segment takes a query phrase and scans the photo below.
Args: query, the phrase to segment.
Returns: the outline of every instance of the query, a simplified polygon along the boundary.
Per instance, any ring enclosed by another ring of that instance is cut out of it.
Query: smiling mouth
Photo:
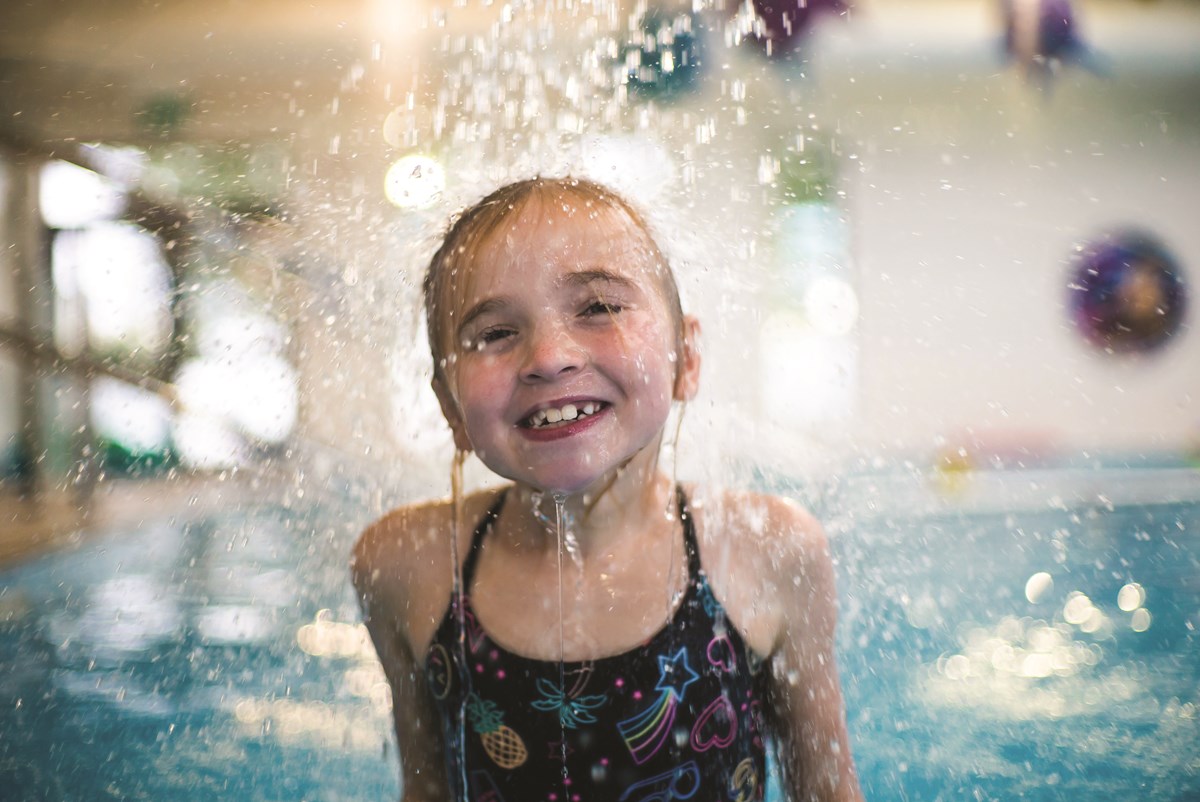
[[[595,401],[588,401],[579,404],[571,403],[565,404],[560,407],[553,407],[539,410],[535,412],[521,424],[530,429],[544,429],[562,426],[587,417],[599,412],[608,406],[605,402]]]

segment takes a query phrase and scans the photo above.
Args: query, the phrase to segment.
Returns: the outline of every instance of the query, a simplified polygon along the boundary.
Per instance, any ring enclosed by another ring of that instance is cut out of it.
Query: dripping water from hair
[[[464,517],[463,478],[463,467],[468,453],[456,448],[451,471],[451,487],[453,516],[451,536],[452,595],[457,627],[457,647],[458,681],[462,684],[457,723],[459,781],[464,799],[468,792],[466,760],[467,679],[469,675],[467,667],[464,597],[466,590],[463,586],[463,568],[459,547]]]
[[[552,493],[555,506],[555,521],[557,541],[558,603],[559,611],[559,688],[561,696],[561,704],[566,704],[565,667],[565,620],[563,586],[563,555],[567,548],[567,535],[565,523],[565,495],[561,493]],[[569,775],[567,765],[567,746],[565,734],[566,725],[560,709],[560,737],[562,768],[565,798],[569,799]],[[578,546],[576,542],[573,557],[578,555]],[[571,533],[572,541],[575,536]]]
[[[679,535],[682,536],[682,521],[680,508],[678,469],[678,449],[683,415],[686,408],[686,401],[680,405],[679,411],[675,418],[675,425],[672,439],[668,443],[671,466],[671,482],[665,514],[667,520],[672,523],[679,517],[681,525]],[[680,538],[674,535],[670,539],[670,547],[667,578],[665,584],[667,592],[667,613],[666,620],[669,622],[683,593],[687,591],[687,582],[681,590],[675,588],[674,569],[678,563],[675,554],[675,547]]]

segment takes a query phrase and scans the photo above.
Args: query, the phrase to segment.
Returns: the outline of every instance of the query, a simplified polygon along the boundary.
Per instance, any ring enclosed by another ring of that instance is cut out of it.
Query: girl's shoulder
[[[431,610],[448,601],[454,575],[452,539],[457,529],[459,561],[465,558],[475,527],[502,491],[498,489],[487,489],[470,494],[462,502],[462,520],[456,526],[454,503],[449,499],[421,502],[396,508],[367,526],[353,548],[350,567],[353,581],[360,594],[386,606],[403,609],[429,606]]]
[[[819,521],[799,503],[787,497],[745,490],[686,487],[702,546],[736,550],[767,559],[775,564],[792,559],[819,558],[827,549],[826,535]]]
[[[449,539],[456,527],[454,503],[450,498],[418,502],[393,509],[366,527],[354,547],[354,558],[372,561],[384,556],[414,556],[426,554],[444,554],[448,559],[450,554]],[[460,535],[468,544],[475,527],[503,491],[499,487],[474,492],[464,498],[462,504],[462,520],[456,523]]]
[[[799,504],[784,497],[739,490],[690,491],[702,566],[707,574],[711,588],[748,644],[760,655],[771,655],[779,647],[798,587],[815,588],[829,571],[830,559],[826,535],[816,518]]]

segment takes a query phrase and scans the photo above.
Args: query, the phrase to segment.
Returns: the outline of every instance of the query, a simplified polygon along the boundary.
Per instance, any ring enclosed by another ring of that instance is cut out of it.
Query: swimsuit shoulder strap
[[[506,490],[502,490],[490,508],[480,520],[473,533],[470,549],[464,561],[462,575],[463,588],[469,589],[472,583],[483,539],[498,517],[506,497]],[[682,525],[690,579],[694,580],[698,578],[701,572],[701,565],[698,542],[691,512],[686,493],[681,486],[677,485],[676,492],[678,512]]]
[[[678,513],[682,524],[688,564],[689,578],[693,582],[699,578],[701,571],[701,565],[698,542],[690,508],[686,494],[681,485],[677,485],[676,490]]]
[[[471,587],[483,539],[491,528],[498,517],[506,497],[507,488],[500,492],[496,499],[477,525],[473,534],[470,549],[464,561],[462,573],[462,587],[467,590]]]

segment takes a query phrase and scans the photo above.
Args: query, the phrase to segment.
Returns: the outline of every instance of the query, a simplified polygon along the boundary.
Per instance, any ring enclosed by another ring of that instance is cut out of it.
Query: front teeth
[[[535,428],[564,421],[570,421],[593,414],[600,408],[600,404],[592,402],[587,402],[579,406],[569,403],[560,408],[550,408],[537,411],[529,419],[530,426]]]

